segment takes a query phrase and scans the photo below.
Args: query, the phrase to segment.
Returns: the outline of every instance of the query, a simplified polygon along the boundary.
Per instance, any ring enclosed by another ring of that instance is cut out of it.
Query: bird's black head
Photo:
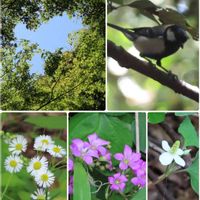
[[[167,42],[173,43],[178,45],[182,47],[183,47],[183,44],[187,41],[188,37],[188,36],[185,30],[181,27],[177,25],[172,25],[168,27],[167,27],[165,31],[165,38]]]

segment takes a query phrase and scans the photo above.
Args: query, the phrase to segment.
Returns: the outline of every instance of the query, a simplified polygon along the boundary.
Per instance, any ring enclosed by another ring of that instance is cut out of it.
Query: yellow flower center
[[[47,182],[49,177],[48,176],[47,174],[43,174],[41,177],[41,179],[43,182]]]
[[[15,160],[11,160],[10,162],[10,166],[14,168],[17,166],[17,162]]]
[[[129,163],[129,160],[125,159],[124,158],[124,163],[127,164]]]
[[[38,195],[37,198],[37,200],[45,200],[45,195]]]
[[[15,149],[21,151],[23,147],[22,144],[16,144],[15,148],[17,148]]]
[[[33,164],[33,168],[36,170],[39,170],[41,167],[41,162],[37,161]]]
[[[58,147],[56,145],[53,149],[53,151],[56,153],[58,153],[62,150]]]
[[[44,144],[48,145],[49,143],[50,142],[46,139],[43,139],[41,142]]]
[[[121,182],[118,180],[116,180],[115,183],[118,184]]]

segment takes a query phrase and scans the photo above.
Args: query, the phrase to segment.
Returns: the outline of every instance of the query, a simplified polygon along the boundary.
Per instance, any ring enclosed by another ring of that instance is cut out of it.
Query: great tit
[[[183,44],[187,41],[188,37],[188,36],[185,30],[181,27],[177,25],[172,24],[168,25],[163,25],[152,27],[136,28],[132,29],[128,29],[117,26],[113,24],[108,23],[108,27],[109,26],[117,30],[122,32],[127,38],[133,42],[136,48],[140,53],[140,57],[155,59],[157,65],[163,68],[161,64],[161,59],[170,55],[176,52],[180,47],[183,48]],[[166,69],[163,70],[167,71]]]

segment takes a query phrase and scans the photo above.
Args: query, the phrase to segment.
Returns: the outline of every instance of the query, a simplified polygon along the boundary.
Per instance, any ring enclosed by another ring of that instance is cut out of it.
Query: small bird
[[[156,64],[166,71],[169,72],[164,68],[163,68],[161,63],[161,59],[170,55],[176,52],[180,47],[183,48],[183,44],[188,40],[188,36],[185,30],[181,27],[177,25],[173,24],[156,26],[154,27],[148,27],[129,29],[123,28],[110,23],[107,25],[117,30],[122,32],[127,38],[133,42],[136,48],[140,53],[140,56],[145,58],[149,61],[147,58],[155,59],[157,61]]]

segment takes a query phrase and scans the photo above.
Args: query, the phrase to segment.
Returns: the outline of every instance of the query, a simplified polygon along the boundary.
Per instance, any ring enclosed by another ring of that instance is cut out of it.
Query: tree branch
[[[71,92],[78,87],[87,80],[87,78],[85,79],[78,84],[74,86],[74,87],[69,90],[64,92],[65,93],[62,93],[56,97],[49,100],[38,108],[36,109],[37,111],[40,110],[49,104],[61,98],[62,97],[63,97],[67,94]]]
[[[199,101],[199,91],[198,87],[189,84],[183,81],[176,78],[175,79],[176,75],[162,71],[160,70],[150,63],[142,61],[133,56],[126,51],[121,47],[116,45],[112,42],[108,40],[107,45],[108,56],[111,57],[116,60],[119,64],[119,65],[128,69],[132,69],[155,80],[159,82],[161,84],[166,86],[171,89],[175,92],[183,95],[197,102]]]

